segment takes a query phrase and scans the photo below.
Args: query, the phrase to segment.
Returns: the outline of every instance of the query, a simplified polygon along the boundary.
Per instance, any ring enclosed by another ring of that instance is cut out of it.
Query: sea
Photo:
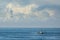
[[[60,40],[60,28],[0,28],[0,40]]]

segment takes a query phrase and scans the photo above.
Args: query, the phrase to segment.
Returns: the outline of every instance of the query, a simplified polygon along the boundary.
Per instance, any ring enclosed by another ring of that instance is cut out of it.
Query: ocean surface
[[[60,28],[0,28],[0,40],[60,40]],[[44,32],[42,34],[39,32]]]

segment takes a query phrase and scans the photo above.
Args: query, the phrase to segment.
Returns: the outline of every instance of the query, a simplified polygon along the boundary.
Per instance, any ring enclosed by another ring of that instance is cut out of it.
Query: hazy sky
[[[14,27],[14,28],[18,27],[23,28],[34,28],[32,27],[36,28],[40,27],[38,28],[60,28],[60,0],[0,0],[0,27],[4,27],[2,28],[6,27],[10,28],[8,27]]]

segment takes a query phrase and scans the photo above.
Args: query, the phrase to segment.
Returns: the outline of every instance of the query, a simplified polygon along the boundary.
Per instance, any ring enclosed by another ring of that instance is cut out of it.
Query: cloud
[[[36,6],[35,4],[31,4],[26,6],[22,6],[18,4],[17,5],[11,4],[13,3],[9,3],[6,5],[5,12],[5,21],[14,20],[16,21],[20,19],[21,21],[22,18],[26,18],[25,19],[31,16],[29,15],[32,13],[32,9],[37,7]]]
[[[36,0],[36,1],[32,0],[31,2],[33,3],[30,3],[30,4],[26,5],[23,6],[23,5],[20,4],[18,3],[17,4],[15,3],[14,2],[12,3],[12,2],[8,3],[8,4],[6,4],[6,8],[5,8],[5,16],[4,19],[5,19],[5,21],[15,20],[15,21],[18,21],[22,19],[22,20],[25,20],[26,19],[26,20],[30,20],[31,21],[32,19],[38,21],[38,20],[41,21],[41,20],[48,20],[49,18],[54,17],[57,8],[57,5],[55,6],[54,7],[51,5],[51,2],[53,4],[54,3],[54,0],[52,1],[51,0],[46,0],[46,1],[43,0],[43,1],[40,0]],[[45,4],[46,2],[50,3],[49,5]],[[37,6],[37,3],[34,2],[39,2]],[[40,5],[40,2],[41,2],[41,5]],[[43,7],[42,4],[44,4]],[[42,3],[42,2],[44,2],[44,3]],[[56,0],[55,0],[56,1]],[[40,7],[39,7],[40,6]],[[54,9],[53,9],[54,8]]]
[[[0,26],[8,26],[6,27],[11,26],[9,27],[15,26],[13,27],[17,26],[21,27],[20,26],[30,27],[28,26],[33,27],[33,26],[36,27],[34,26],[39,27],[44,27],[42,28],[49,27],[54,27],[55,28],[56,27],[57,29],[57,25],[59,28],[60,24],[60,0],[0,0]]]
[[[38,19],[39,21],[39,19],[42,20],[47,20],[51,18],[49,17],[54,17],[55,13],[55,10],[45,9],[42,10],[34,12],[33,16],[34,14]]]
[[[21,18],[23,20],[28,20],[32,21],[32,19],[35,20],[39,21],[37,20],[42,21],[44,21],[49,19],[49,18],[54,16],[55,14],[55,10],[51,10],[47,8],[45,8],[41,10],[39,10],[35,9],[39,7],[35,4],[32,4],[24,6],[18,5],[20,4],[15,5],[11,3],[9,3],[6,5],[5,12],[5,16],[4,21],[16,21],[16,22],[20,20],[21,22]],[[34,10],[33,11],[33,9],[34,9]]]
[[[12,10],[14,14],[17,13],[21,13],[28,14],[33,10],[31,9],[36,7],[36,5],[35,4],[31,4],[24,7],[21,7],[23,6],[16,4],[18,5],[15,5],[11,3],[10,3],[5,7],[8,8],[10,10]]]
[[[50,17],[55,15],[55,10],[44,9],[43,11],[47,12]]]

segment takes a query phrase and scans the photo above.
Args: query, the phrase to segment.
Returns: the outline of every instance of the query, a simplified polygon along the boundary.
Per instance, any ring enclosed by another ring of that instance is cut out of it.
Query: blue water
[[[16,29],[10,28],[11,29],[7,28],[0,28],[0,40],[60,40],[60,28],[14,28]],[[39,34],[39,32],[43,32],[43,34]]]

